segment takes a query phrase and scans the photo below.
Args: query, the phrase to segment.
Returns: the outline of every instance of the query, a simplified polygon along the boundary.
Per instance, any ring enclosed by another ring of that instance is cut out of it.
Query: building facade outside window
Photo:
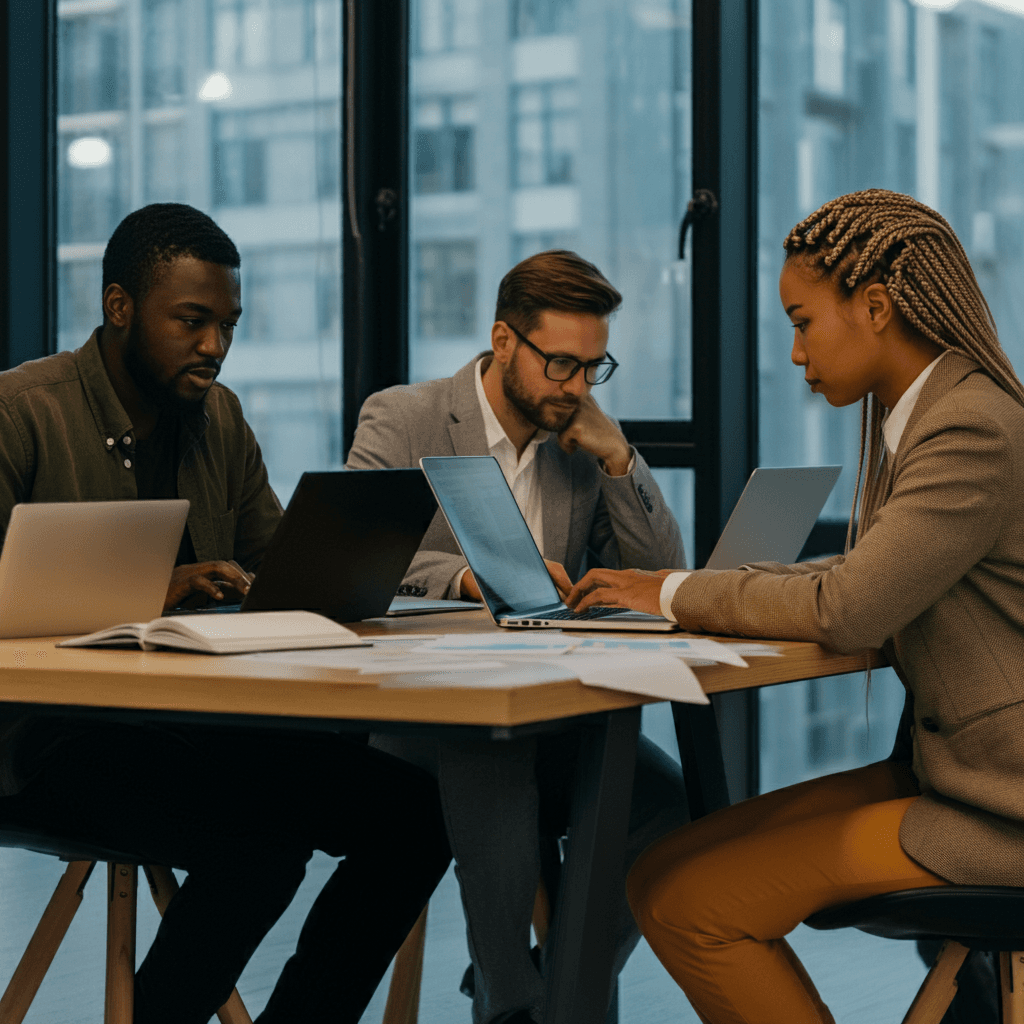
[[[477,115],[476,101],[470,97],[428,97],[416,101],[414,114],[415,148],[415,193],[422,194],[469,191],[474,188],[474,143]]]
[[[516,38],[572,32],[578,28],[577,13],[577,0],[511,0],[511,16],[512,36]]]
[[[264,451],[272,484],[286,502],[302,470],[340,466],[340,177],[341,19],[336,0],[122,0],[116,3],[59,3],[58,8],[58,345],[63,349],[80,347],[100,321],[100,263],[107,238],[126,213],[150,202],[185,201],[209,213],[232,236],[242,255],[244,312],[220,380],[238,393]]]
[[[576,179],[580,140],[579,123],[579,90],[575,82],[559,82],[517,87],[513,100],[513,136],[514,140],[513,179],[517,187],[572,184]]]
[[[472,241],[421,242],[417,247],[417,285],[419,296],[419,313],[418,332],[422,338],[454,338],[471,336],[476,325],[476,244]]]

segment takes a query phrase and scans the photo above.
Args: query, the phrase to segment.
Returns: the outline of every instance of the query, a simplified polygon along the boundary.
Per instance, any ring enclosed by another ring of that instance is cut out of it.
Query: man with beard
[[[176,725],[159,720],[129,726],[89,717],[34,716],[10,711],[0,714],[0,803],[6,818],[64,837],[188,871],[135,978],[134,1024],[204,1024],[229,995],[248,958],[294,896],[314,848],[343,859],[315,902],[259,1022],[358,1022],[382,975],[450,861],[434,781],[413,766],[338,736]],[[133,212],[116,228],[103,259],[103,323],[80,350],[49,356],[0,373],[0,532],[16,502],[188,498],[188,523],[165,601],[169,608],[190,597],[222,599],[227,586],[244,593],[282,513],[254,438],[234,394],[216,382],[241,310],[238,250],[210,218],[187,205],[158,204]]]
[[[451,378],[388,389],[366,400],[347,464],[349,468],[414,466],[422,456],[495,456],[558,586],[565,590],[592,565],[653,569],[686,564],[679,529],[644,461],[594,399],[590,390],[608,380],[618,364],[607,352],[610,317],[622,297],[595,266],[572,252],[554,249],[528,258],[509,271],[499,287],[490,351],[477,356]],[[529,950],[530,920],[538,878],[540,830],[559,836],[564,831],[576,747],[572,738],[497,744],[442,742],[378,735],[370,742],[437,774],[463,898],[473,970],[463,990],[473,992],[473,1024],[540,1024],[544,997],[543,976]],[[681,772],[655,745],[640,738],[624,873],[647,844],[687,820]],[[416,596],[480,598],[479,589],[441,513],[437,514],[399,591]],[[638,938],[622,885],[616,968],[621,969]]]

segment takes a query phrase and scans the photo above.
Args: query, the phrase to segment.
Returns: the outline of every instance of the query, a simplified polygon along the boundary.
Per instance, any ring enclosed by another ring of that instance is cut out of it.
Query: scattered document
[[[609,654],[600,658],[574,653],[546,661],[550,665],[567,666],[572,674],[586,685],[633,693],[660,699],[707,705],[708,699],[692,669],[681,659],[670,654]]]
[[[448,653],[484,653],[500,655],[515,654],[565,654],[578,644],[578,640],[564,635],[556,630],[505,633],[467,634],[449,634],[414,647],[412,653],[432,654],[441,652]]]
[[[730,643],[720,645],[727,647],[741,657],[756,657],[760,656],[777,657],[782,657],[782,652],[780,648],[768,644],[744,642]]]
[[[687,662],[704,664],[718,662],[746,668],[747,664],[733,646],[707,639],[622,639],[583,639],[573,649],[572,654],[605,654],[656,653],[671,654]]]

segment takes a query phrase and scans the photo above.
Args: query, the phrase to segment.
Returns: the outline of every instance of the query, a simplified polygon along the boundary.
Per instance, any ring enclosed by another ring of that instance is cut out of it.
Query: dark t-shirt
[[[181,459],[178,423],[165,415],[158,420],[156,427],[148,439],[136,441],[134,467],[139,499],[173,499],[178,497],[177,475]],[[197,560],[189,530],[186,525],[176,560],[176,565],[194,564]]]

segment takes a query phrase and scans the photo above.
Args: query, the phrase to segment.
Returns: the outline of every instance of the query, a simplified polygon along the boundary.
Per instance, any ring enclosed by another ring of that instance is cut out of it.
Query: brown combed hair
[[[949,223],[935,211],[910,196],[881,189],[872,189],[844,195],[825,204],[791,230],[784,243],[787,259],[796,260],[830,282],[843,294],[850,297],[861,283],[882,282],[907,325],[945,350],[957,352],[978,363],[1009,395],[1024,406],[1024,388],[1000,344],[992,314],[978,284],[965,251]],[[850,548],[862,475],[866,478],[861,504],[861,517],[874,496],[875,472],[881,456],[883,407],[870,393],[862,403],[859,463],[846,547]],[[865,450],[871,472],[864,474]]]
[[[600,317],[613,313],[622,302],[622,296],[609,282],[597,267],[572,251],[556,249],[535,254],[521,261],[506,274],[499,286],[494,320],[508,322],[524,333],[528,333],[537,327],[541,313],[547,311],[585,313]]]

